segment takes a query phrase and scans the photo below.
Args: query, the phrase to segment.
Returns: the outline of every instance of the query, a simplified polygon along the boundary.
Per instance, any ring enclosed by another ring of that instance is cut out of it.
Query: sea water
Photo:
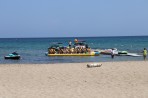
[[[18,64],[29,64],[56,63],[67,63],[86,62],[99,62],[118,61],[132,61],[143,60],[143,57],[139,57],[121,56],[114,56],[116,57],[112,60],[110,55],[91,56],[83,57],[71,57],[73,56],[67,57],[51,57],[45,56],[45,52],[47,52],[48,47],[49,47],[53,44],[58,42],[63,43],[64,46],[67,46],[69,41],[72,41],[74,44],[73,40],[77,37],[60,37],[61,38],[0,38],[0,63],[3,64],[9,64],[13,63]],[[147,48],[148,50],[148,36],[128,36],[124,37],[78,37],[76,38],[79,40],[87,41],[85,42],[93,49],[101,49],[116,48],[119,50],[123,51],[127,51],[131,53],[135,53],[142,54],[143,48]],[[19,60],[5,60],[3,57],[13,52],[16,51],[21,55],[21,59]]]

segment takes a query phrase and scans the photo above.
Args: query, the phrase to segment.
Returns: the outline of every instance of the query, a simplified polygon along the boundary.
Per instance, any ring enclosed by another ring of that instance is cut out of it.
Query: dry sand
[[[1,64],[0,67],[0,98],[148,98],[148,61],[133,61],[129,62],[102,62],[102,66],[100,67],[88,68],[85,65],[89,63],[84,63],[52,64]]]

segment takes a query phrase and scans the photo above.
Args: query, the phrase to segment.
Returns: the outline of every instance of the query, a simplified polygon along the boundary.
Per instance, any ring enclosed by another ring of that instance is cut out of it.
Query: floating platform
[[[97,52],[92,52],[89,54],[51,54],[45,53],[45,55],[50,56],[99,56],[101,54]]]
[[[90,54],[48,54],[48,56],[98,56],[100,55]]]

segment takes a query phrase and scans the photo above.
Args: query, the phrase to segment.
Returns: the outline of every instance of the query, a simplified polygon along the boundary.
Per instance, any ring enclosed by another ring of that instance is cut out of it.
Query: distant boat
[[[19,60],[21,57],[18,53],[14,52],[4,57],[6,59],[10,59]]]
[[[118,51],[116,48],[115,51],[115,55],[118,56],[127,56],[138,57],[143,56],[136,53],[129,53],[126,51]],[[107,55],[111,55],[111,53],[112,49],[107,49],[103,50],[100,50],[100,53],[103,54]]]
[[[127,56],[139,57],[143,55],[139,55],[135,53],[127,53]]]
[[[100,50],[100,54],[109,55],[111,55],[112,51],[112,49],[106,49],[104,50]],[[118,53],[119,53],[117,49],[115,48],[113,48],[113,49],[115,53],[116,56]]]

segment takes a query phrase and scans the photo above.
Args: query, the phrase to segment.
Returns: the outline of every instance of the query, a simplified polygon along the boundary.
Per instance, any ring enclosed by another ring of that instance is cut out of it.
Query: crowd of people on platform
[[[48,48],[48,53],[51,54],[79,54],[83,53],[81,54],[86,53],[90,53],[91,52],[91,48],[90,47],[89,48],[87,44],[79,43],[79,42],[76,38],[74,41],[74,46],[70,40],[67,47],[61,46],[63,47],[58,47],[54,48],[56,47],[52,48],[53,47]]]

